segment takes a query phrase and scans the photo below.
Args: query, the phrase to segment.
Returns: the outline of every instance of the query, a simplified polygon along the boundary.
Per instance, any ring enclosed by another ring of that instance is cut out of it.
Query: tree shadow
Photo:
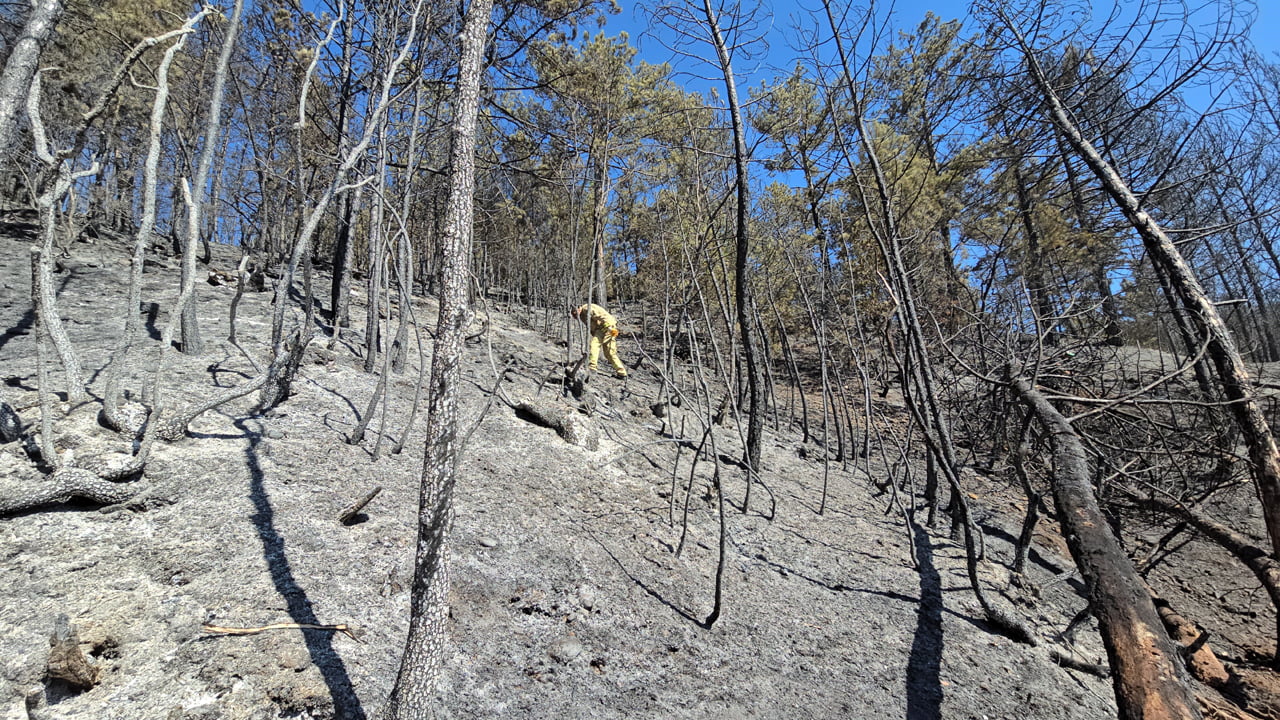
[[[0,336],[0,348],[16,337],[28,335],[34,325],[35,313],[33,308],[29,308],[15,324],[4,331]]]
[[[775,571],[815,585],[833,593],[857,593],[917,605],[921,603],[921,598],[889,590],[860,587],[818,577],[796,568],[771,559],[761,553],[756,553],[752,558]],[[888,556],[840,547],[818,539],[810,538],[797,532],[782,527],[782,531],[793,535],[808,544],[824,547],[834,552],[865,558],[868,563],[883,563],[891,560]],[[991,626],[982,620],[946,608],[944,602],[938,609],[939,616],[948,615],[985,632],[991,632]],[[930,549],[929,561],[932,574],[936,579],[936,594],[940,599],[944,592],[968,591],[967,586],[963,588],[942,589],[940,576],[932,566],[932,553]],[[750,555],[735,544],[743,556]]]
[[[157,325],[160,311],[160,305],[156,302],[145,302],[140,304],[139,312],[145,313],[144,322],[144,327],[150,339],[157,341],[162,340],[162,334]]]
[[[0,334],[0,349],[14,338],[29,334],[34,326],[35,318],[35,307],[29,303],[26,310],[17,323]],[[54,291],[55,296],[63,292],[71,278],[71,273],[66,273],[59,279],[58,286]]]
[[[285,599],[290,617],[299,624],[321,624],[306,593],[295,581],[286,552],[285,540],[274,526],[274,512],[264,485],[265,476],[259,461],[258,446],[262,439],[262,433],[248,428],[246,418],[234,422],[248,440],[245,450],[246,465],[250,473],[250,494],[255,510],[252,520],[263,544],[263,553],[269,567],[272,580],[279,594]],[[313,664],[319,669],[330,692],[336,717],[348,720],[366,720],[367,716],[355,692],[344,662],[333,646],[333,634],[326,631],[303,630],[303,636]]]
[[[590,536],[619,568],[626,577],[647,594],[667,607],[682,618],[704,629],[712,627],[705,620],[699,619],[664,596],[632,573],[622,561],[595,532],[588,526],[587,531]]]
[[[225,359],[209,364],[206,369],[212,379],[214,387],[231,387],[222,383],[222,374],[228,374],[241,377],[244,380],[250,380],[254,377],[250,374],[241,370],[236,370],[221,366],[231,358],[225,357]]]
[[[1028,560],[1055,576],[1062,576],[1073,572],[1077,569],[1073,566],[1064,566],[1039,551],[1033,544],[1028,550]],[[1015,546],[1018,539],[1004,529],[989,523],[978,524],[989,537],[998,537]],[[1072,576],[1067,578],[1065,582],[1077,594],[1082,598],[1088,598],[1088,589],[1083,580],[1077,577]],[[1010,562],[1005,565],[1011,567]]]
[[[943,696],[940,675],[941,658],[944,646],[942,615],[944,607],[940,575],[933,561],[933,550],[930,537],[921,526],[913,524],[912,531],[914,535],[920,582],[920,597],[917,613],[917,623],[908,661],[906,677],[907,706],[906,720],[936,720],[941,717],[941,708]]]
[[[326,392],[342,401],[349,409],[354,417],[356,418],[355,422],[359,422],[360,411],[352,401],[346,396],[322,384],[303,378],[303,380],[309,381],[316,388],[322,391]]]

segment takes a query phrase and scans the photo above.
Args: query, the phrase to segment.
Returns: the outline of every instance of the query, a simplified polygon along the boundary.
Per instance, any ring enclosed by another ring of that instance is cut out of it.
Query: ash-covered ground
[[[873,461],[824,468],[814,444],[803,445],[798,430],[766,429],[763,485],[754,489],[750,512],[740,512],[745,486],[741,468],[721,464],[727,505],[728,562],[724,573],[723,617],[709,629],[720,522],[710,484],[712,461],[701,459],[693,470],[687,533],[682,554],[676,555],[694,450],[676,441],[682,426],[694,447],[701,438],[697,407],[672,408],[661,420],[652,413],[661,381],[636,349],[641,340],[623,337],[623,357],[635,368],[626,384],[602,373],[589,386],[601,432],[595,451],[563,441],[554,430],[529,422],[508,406],[523,399],[561,400],[559,384],[568,351],[557,338],[535,331],[535,317],[488,308],[488,332],[467,345],[462,406],[464,432],[480,418],[465,452],[456,497],[450,639],[441,689],[447,716],[462,718],[1112,718],[1116,714],[1109,681],[1055,665],[1047,658],[1055,636],[1086,605],[1054,525],[1043,525],[1028,575],[1039,597],[1009,587],[1010,543],[1021,521],[1020,497],[995,481],[974,485],[988,532],[987,588],[1031,623],[1042,637],[1040,648],[998,635],[983,619],[964,572],[964,549],[937,530],[910,533],[892,497],[875,489],[886,471]],[[185,439],[157,445],[138,485],[139,500],[106,509],[84,502],[0,518],[0,718],[376,718],[391,689],[407,629],[419,479],[424,451],[420,412],[403,454],[393,455],[419,383],[418,357],[393,378],[385,423],[380,408],[361,444],[347,443],[378,378],[362,371],[352,331],[328,351],[325,337],[315,339],[294,386],[295,395],[263,417],[251,414],[254,395],[200,416]],[[248,294],[240,305],[240,348],[224,341],[233,286],[198,285],[200,317],[208,351],[197,358],[170,352],[162,380],[165,396],[174,407],[251,378],[267,357],[270,293]],[[129,253],[122,240],[74,244],[57,278],[60,313],[100,396],[100,375],[122,327]],[[3,399],[18,409],[29,433],[39,421],[26,240],[0,237],[0,373]],[[1160,573],[1213,574],[1217,586],[1245,589],[1219,605],[1236,634],[1214,639],[1239,655],[1273,623],[1250,578],[1214,550],[1194,541]],[[97,424],[98,401],[55,406],[55,443],[78,461],[130,450],[130,442]],[[158,331],[177,295],[177,261],[156,255],[147,269],[144,303],[155,303],[145,350],[134,354],[129,387],[138,395],[155,372]],[[45,675],[54,620],[65,613],[101,678],[91,689],[79,690]],[[0,492],[44,481],[18,442],[0,448]],[[203,626],[349,625],[357,639],[329,630],[284,629],[234,637],[207,632]],[[1077,657],[1102,662],[1103,650],[1091,620],[1075,635]],[[338,522],[337,513],[377,485],[383,490],[351,525]],[[717,429],[717,451],[728,459],[741,454],[733,423]],[[1205,577],[1157,577],[1169,591],[1197,592]],[[217,247],[212,267],[233,270],[235,248]],[[416,317],[434,325],[434,302],[416,299]],[[497,373],[506,367],[499,398],[490,399]],[[891,402],[877,408],[885,417],[901,413]]]

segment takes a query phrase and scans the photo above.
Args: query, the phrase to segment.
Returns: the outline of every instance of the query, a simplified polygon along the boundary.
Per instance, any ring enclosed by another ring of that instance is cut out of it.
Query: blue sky
[[[770,78],[793,67],[796,53],[792,46],[794,17],[806,18],[822,8],[819,0],[785,0],[771,2],[761,1],[764,16],[773,15],[773,25],[766,36],[770,51],[757,68],[735,66],[735,70],[747,80],[746,85],[756,84],[759,79]],[[604,30],[611,36],[623,31],[628,32],[632,44],[640,50],[638,58],[653,63],[672,61],[672,54],[663,44],[662,31],[649,31],[648,20],[644,8],[656,5],[656,1],[640,2],[617,0],[623,11],[610,19]],[[891,8],[891,25],[896,30],[913,30],[930,10],[945,20],[967,17],[968,0],[897,0],[893,2],[883,1],[876,3],[880,8]],[[1275,0],[1255,0],[1256,20],[1252,28],[1251,37],[1261,53],[1271,62],[1280,62],[1280,3]],[[698,71],[686,61],[673,63],[678,69],[693,73]],[[701,89],[701,83],[686,76],[682,79],[691,87]],[[1109,0],[1097,0],[1096,7],[1111,8]],[[854,0],[857,5],[865,7],[867,0]],[[749,6],[752,0],[743,0],[743,4]],[[1127,4],[1133,5],[1135,0],[1126,0]]]

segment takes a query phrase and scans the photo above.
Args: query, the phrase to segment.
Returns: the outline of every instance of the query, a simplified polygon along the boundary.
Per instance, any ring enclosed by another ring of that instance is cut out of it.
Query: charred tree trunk
[[[750,242],[748,218],[749,196],[747,160],[748,154],[745,137],[745,128],[741,113],[730,55],[722,34],[718,17],[709,0],[703,0],[703,9],[725,84],[733,131],[735,176],[737,201],[736,210],[736,247],[734,267],[737,319],[741,335],[748,396],[748,424],[743,461],[748,470],[747,487],[743,505],[743,513],[749,510],[752,487],[761,470],[762,434],[764,421],[763,382],[759,356],[758,339],[754,326],[756,311],[748,274],[747,262],[750,252]]]
[[[6,164],[12,152],[19,118],[32,80],[37,70],[40,54],[46,41],[65,11],[65,3],[61,0],[39,0],[31,3],[32,8],[21,34],[11,47],[3,72],[0,76],[0,165]]]
[[[1232,554],[1252,572],[1268,594],[1277,613],[1277,622],[1280,626],[1280,564],[1263,549],[1256,546],[1247,536],[1224,524],[1212,519],[1196,508],[1170,499],[1163,499],[1152,495],[1125,490],[1143,502],[1172,517],[1187,523]],[[1272,667],[1280,667],[1280,645],[1273,654]]]
[[[1026,248],[1025,268],[1023,272],[1041,327],[1041,333],[1045,343],[1052,346],[1057,344],[1057,322],[1044,277],[1044,255],[1042,250],[1043,242],[1034,218],[1034,207],[1027,180],[1016,163],[1013,169],[1019,210],[1025,234]]]
[[[330,297],[331,318],[334,338],[338,337],[340,327],[349,326],[349,306],[350,266],[352,258],[351,225],[354,201],[350,194],[344,200],[339,222],[333,255],[333,266]],[[361,194],[357,190],[356,199]]]
[[[1263,514],[1271,541],[1273,554],[1280,555],[1280,451],[1252,386],[1250,376],[1234,340],[1223,319],[1176,245],[1151,215],[1143,210],[1141,203],[1117,172],[1081,133],[1039,65],[1031,48],[1023,46],[1032,79],[1044,97],[1050,117],[1076,153],[1086,162],[1105,190],[1140,236],[1153,263],[1163,268],[1182,307],[1202,325],[1208,342],[1207,353],[1246,447],[1261,500]]]
[[[359,205],[361,193],[358,189],[353,200],[350,194],[344,200],[339,217],[332,258],[332,275],[330,293],[330,317],[332,325],[332,337],[335,342],[340,335],[339,327],[349,327],[349,298],[352,258],[353,253],[351,239],[353,213]],[[335,142],[340,155],[343,150],[342,146],[348,131],[352,89],[352,56],[354,44],[346,37],[343,43],[342,82],[338,100],[338,137]]]
[[[610,180],[608,170],[609,160],[608,147],[608,138],[604,136],[601,140],[604,146],[593,151],[593,179],[592,224],[593,259],[592,302],[602,306],[607,306],[608,292],[608,268],[605,235],[605,217],[607,206]]]
[[[1124,720],[1188,719],[1201,717],[1193,694],[1187,687],[1181,661],[1137,572],[1112,533],[1095,496],[1084,446],[1070,423],[1012,364],[1006,369],[1011,387],[1045,428],[1053,450],[1055,467],[1052,477],[1052,492],[1069,549],[1089,590],[1090,605],[1096,617],[1110,663],[1119,715]]]

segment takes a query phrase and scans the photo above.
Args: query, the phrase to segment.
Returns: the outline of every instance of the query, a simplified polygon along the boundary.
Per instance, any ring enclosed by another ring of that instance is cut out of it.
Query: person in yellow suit
[[[590,328],[590,336],[588,366],[591,371],[596,371],[599,356],[602,349],[606,359],[614,368],[616,377],[627,378],[627,369],[618,355],[616,339],[618,335],[617,319],[601,306],[587,303],[570,312]]]

